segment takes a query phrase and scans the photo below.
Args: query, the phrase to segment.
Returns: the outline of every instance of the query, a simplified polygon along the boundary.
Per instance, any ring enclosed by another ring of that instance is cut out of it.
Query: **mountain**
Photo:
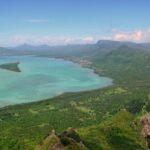
[[[121,46],[125,46],[125,45],[131,48],[139,49],[146,50],[150,50],[150,43],[138,43],[127,41],[117,41],[105,40],[101,40],[96,43],[102,48],[113,49],[119,48]]]
[[[0,47],[0,55],[5,55],[5,52],[6,54],[9,50],[9,49],[2,47]]]
[[[141,43],[127,42],[115,41],[105,40],[101,40],[94,44],[84,44],[70,45],[58,46],[40,45],[34,45],[24,44],[16,47],[12,47],[8,49],[6,48],[0,48],[0,55],[34,55],[52,57],[75,57],[90,57],[88,58],[95,57],[102,57],[107,54],[118,49],[120,49],[120,47],[128,47],[128,49],[136,50],[149,51],[150,51],[150,43]]]
[[[122,46],[128,46],[129,48],[136,49],[146,50],[149,51],[150,49],[150,44],[148,43],[141,43],[127,42],[115,41],[105,40],[101,40],[94,44],[82,44],[72,45],[58,46],[40,45],[37,46],[33,45],[24,44],[14,48],[11,48],[15,50],[30,51],[31,53],[34,51],[41,53],[39,52],[45,53],[42,51],[46,51],[46,54],[59,56],[68,56],[72,55],[75,56],[92,55],[96,55],[102,53],[107,53],[111,51],[113,51],[117,49]]]
[[[150,43],[144,43],[140,44],[142,47],[149,51],[150,51]]]
[[[28,50],[32,51],[31,50],[37,51],[42,50],[49,50],[50,48],[50,46],[46,45],[36,45],[22,44],[24,45],[20,45],[16,47],[11,48],[15,50],[26,51],[30,51]]]

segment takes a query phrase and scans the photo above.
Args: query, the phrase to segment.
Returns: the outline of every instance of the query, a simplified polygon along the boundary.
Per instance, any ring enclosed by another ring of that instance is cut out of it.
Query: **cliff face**
[[[73,148],[75,150],[87,150],[79,136],[75,130],[75,129],[70,128],[59,135],[53,130],[42,142],[43,143],[38,144],[35,149],[36,150],[68,150]]]

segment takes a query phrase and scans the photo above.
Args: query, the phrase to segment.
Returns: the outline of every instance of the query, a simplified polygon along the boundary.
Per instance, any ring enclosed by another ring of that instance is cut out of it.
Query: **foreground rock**
[[[147,148],[150,149],[150,114],[146,115],[141,118],[141,123],[143,127],[142,131],[142,135],[143,135],[145,139],[147,144]]]
[[[36,150],[71,150],[69,149],[78,150],[87,150],[79,136],[75,130],[71,128],[66,131],[65,131],[59,135],[53,130],[42,142],[43,143],[38,144],[35,149]]]

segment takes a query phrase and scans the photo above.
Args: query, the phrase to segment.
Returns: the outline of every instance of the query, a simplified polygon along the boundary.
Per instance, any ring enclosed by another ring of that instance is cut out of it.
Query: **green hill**
[[[146,51],[141,48],[131,44],[114,46],[105,52],[106,47],[109,48],[104,42],[103,47],[100,43],[93,46],[89,45],[85,45],[89,48],[85,56],[81,55],[85,52],[75,54],[71,53],[67,55],[63,54],[62,58],[68,59],[79,63],[83,63],[88,67],[92,68],[100,75],[104,75],[113,78],[114,82],[113,86],[102,89],[84,92],[70,93],[66,93],[54,98],[38,102],[6,107],[0,109],[0,126],[1,124],[0,133],[1,131],[0,140],[0,149],[34,149],[37,144],[42,141],[47,134],[52,130],[55,129],[59,134],[70,127],[75,128],[87,148],[95,150],[106,149],[118,150],[135,149],[145,149],[145,145],[141,136],[141,128],[139,122],[140,116],[150,111],[150,85],[149,87],[150,79],[149,75],[150,73],[150,55],[149,51]],[[42,54],[46,56],[46,52]],[[46,57],[50,57],[53,55],[49,55]],[[60,55],[56,56],[60,58]],[[112,42],[110,46],[112,46]]]
[[[111,150],[144,150],[145,148],[144,144],[144,140],[140,133],[141,133],[141,130],[140,121],[137,119],[131,114],[125,110],[123,110],[118,113],[110,118],[102,122],[98,125],[91,126],[86,128],[79,129],[78,131],[86,146],[91,150],[106,150],[104,149]]]

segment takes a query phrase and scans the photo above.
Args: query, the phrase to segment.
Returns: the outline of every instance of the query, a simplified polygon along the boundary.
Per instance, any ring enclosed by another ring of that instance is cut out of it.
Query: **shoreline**
[[[59,95],[49,98],[41,100],[34,101],[25,103],[21,103],[9,105],[1,107],[0,106],[0,111],[2,111],[9,108],[21,106],[24,107],[25,106],[32,105],[40,103],[42,103],[53,100],[54,99],[56,99],[60,97],[69,95],[74,94],[85,93],[97,91],[102,90],[113,87],[115,86],[113,84],[102,88],[101,88],[90,90],[83,91],[71,92],[65,92]]]
[[[33,104],[51,100],[55,98],[59,98],[57,97],[62,96],[68,94],[74,94],[78,93],[91,92],[97,90],[99,90],[114,86],[113,79],[105,76],[101,76],[96,70],[96,69],[91,66],[93,64],[91,63],[83,63],[80,61],[75,60],[66,58],[62,58],[50,57],[46,57],[47,58],[56,59],[60,59],[62,60],[71,62],[80,66],[81,67],[86,68],[84,69],[89,69],[94,73],[100,77],[104,77],[109,79],[111,80],[109,85],[107,85],[103,87],[98,88],[89,90],[77,91],[73,92],[73,91],[68,92],[64,92],[61,94],[48,98],[40,100],[37,100],[25,103],[12,104],[0,107],[0,111],[4,110],[10,107],[13,107],[21,105],[21,106]],[[46,56],[36,56],[38,55],[34,56],[35,57],[44,57]],[[27,55],[22,55],[25,56],[29,56]]]

